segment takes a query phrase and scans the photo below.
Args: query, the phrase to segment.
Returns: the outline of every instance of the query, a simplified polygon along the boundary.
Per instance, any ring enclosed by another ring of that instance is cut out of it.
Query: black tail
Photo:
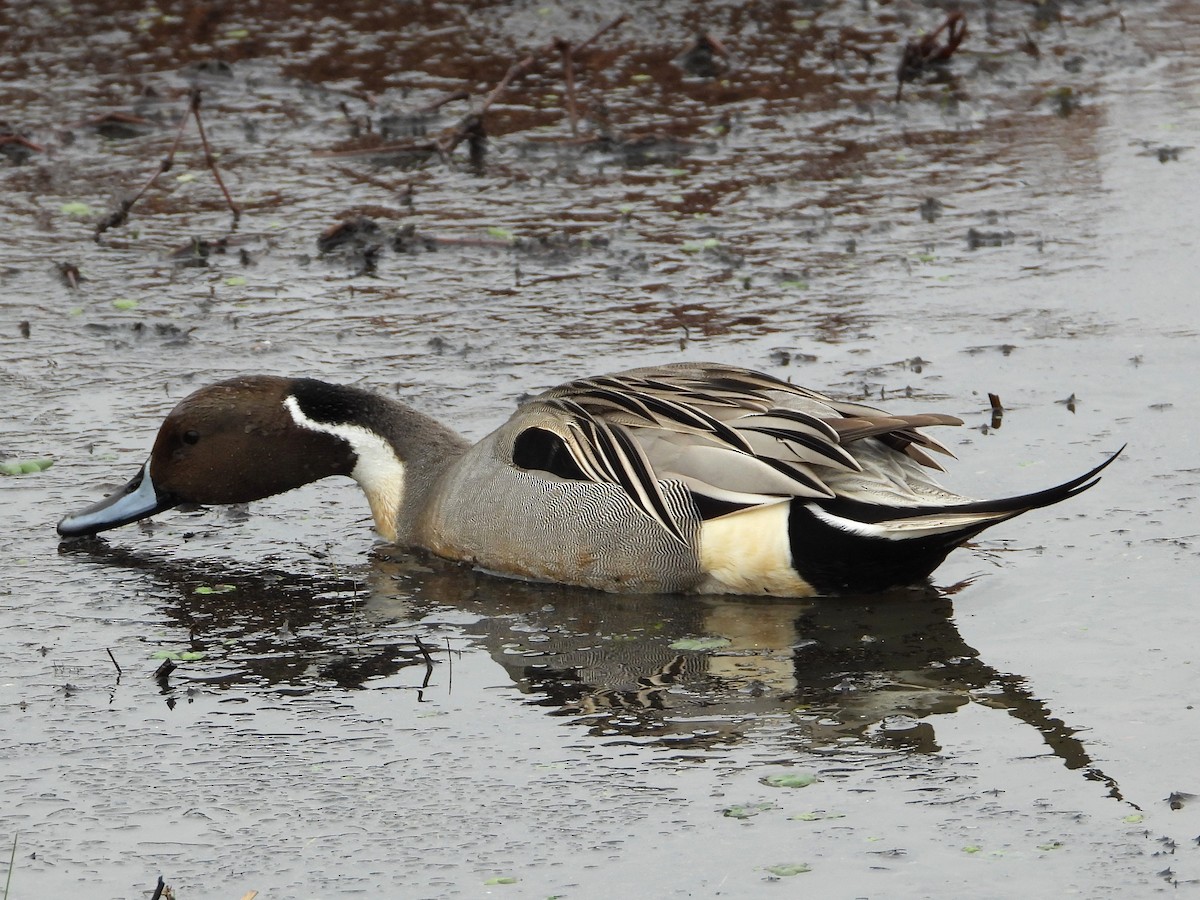
[[[823,593],[868,592],[919,582],[929,576],[953,549],[990,527],[1028,511],[1057,503],[1090,489],[1100,480],[1098,475],[1120,455],[1125,446],[1085,474],[1049,489],[1001,499],[954,504],[907,507],[900,508],[837,497],[830,500],[793,500],[789,517],[789,535],[794,563],[799,575]],[[924,531],[914,522],[908,535],[902,527],[890,533],[878,523],[910,521],[924,517],[931,520],[929,529]],[[964,520],[957,526],[952,521],[961,516]]]
[[[1053,505],[1088,490],[1100,481],[1099,474],[1117,459],[1127,445],[1123,445],[1115,453],[1090,471],[1059,485],[1044,490],[1002,499],[980,501],[949,507],[914,508],[887,518],[905,518],[923,514],[940,509],[947,512],[1012,513],[1007,518],[1035,509]]]
[[[858,522],[869,523],[951,513],[977,513],[982,515],[1010,513],[996,518],[989,518],[988,526],[1031,510],[1055,504],[1088,490],[1100,481],[1099,474],[1121,454],[1127,445],[1123,445],[1120,449],[1090,471],[1057,486],[1026,494],[993,500],[976,501],[950,505],[926,505],[900,508],[840,498],[827,501],[818,501],[819,506],[834,515]]]

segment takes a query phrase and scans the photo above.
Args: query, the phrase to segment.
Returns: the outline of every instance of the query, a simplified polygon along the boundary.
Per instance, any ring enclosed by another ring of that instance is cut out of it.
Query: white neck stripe
[[[377,433],[363,426],[345,423],[325,423],[310,419],[302,410],[295,396],[289,395],[283,402],[294,422],[300,427],[332,435],[345,440],[356,455],[356,466],[350,474],[367,495],[375,520],[377,529],[386,537],[395,540],[397,518],[404,492],[405,468],[392,446]]]

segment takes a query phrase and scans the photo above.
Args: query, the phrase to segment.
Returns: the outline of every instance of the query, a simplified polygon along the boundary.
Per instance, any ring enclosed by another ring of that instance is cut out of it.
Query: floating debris
[[[972,227],[967,231],[967,242],[969,250],[973,250],[983,247],[997,247],[1013,243],[1015,239],[1015,235],[1012,231],[990,232],[981,231]]]
[[[676,59],[678,64],[687,74],[702,78],[716,78],[729,69],[729,54],[723,43],[708,32],[700,32],[690,47]]]
[[[1183,808],[1185,804],[1196,798],[1195,794],[1179,791],[1172,791],[1166,800],[1172,810],[1179,810]]]
[[[801,788],[810,786],[820,780],[814,772],[801,772],[773,774],[760,779],[760,783],[769,786],[783,788]]]
[[[797,821],[820,821],[830,819],[844,818],[845,814],[841,813],[827,812],[823,810],[815,810],[810,812],[802,813],[789,817],[790,820]]]
[[[13,476],[27,474],[34,474],[50,468],[55,461],[49,457],[23,460],[8,460],[0,461],[0,475]]]
[[[730,645],[731,641],[727,638],[710,636],[709,637],[681,638],[668,645],[672,649],[691,651],[704,651],[724,648]]]
[[[930,67],[946,65],[969,33],[965,16],[961,11],[950,12],[939,27],[933,32],[908,41],[903,51],[897,71],[897,82],[896,101],[901,100],[903,84],[917,79]],[[948,35],[944,44],[938,40],[944,31]]]
[[[925,222],[932,223],[936,222],[942,215],[945,207],[943,203],[935,198],[929,197],[922,201],[918,209],[920,216]]]
[[[773,865],[766,868],[769,873],[778,877],[788,877],[809,872],[811,871],[811,867],[807,864],[801,863],[790,863]]]
[[[778,809],[778,805],[768,802],[754,804],[734,805],[723,809],[722,813],[726,817],[738,819],[747,819],[758,815],[762,812]]]

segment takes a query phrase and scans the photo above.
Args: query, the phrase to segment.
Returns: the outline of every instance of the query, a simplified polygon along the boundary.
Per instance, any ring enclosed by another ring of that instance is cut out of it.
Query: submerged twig
[[[6,879],[4,894],[4,900],[8,900],[14,866],[15,866],[15,855],[19,833],[14,833],[13,845],[10,857],[10,863]]]
[[[190,100],[190,111],[196,123],[204,152],[206,164],[211,171],[233,215],[233,219],[235,226],[240,218],[241,210],[233,200],[221,176],[207,139],[200,113],[201,97],[201,92],[199,88],[192,88]]]
[[[575,75],[575,62],[578,55],[607,32],[617,27],[628,19],[628,14],[621,14],[603,26],[582,42],[574,45],[563,39],[556,39],[553,43],[553,47],[561,56],[565,86],[565,98],[572,139],[578,137],[578,123],[579,119]]]
[[[110,648],[106,648],[106,651],[114,665],[117,671],[119,679],[123,673],[121,668]]]
[[[186,114],[181,119],[173,142],[167,154],[160,162],[158,170],[154,172],[133,197],[121,201],[118,208],[103,219],[97,224],[94,235],[97,242],[103,232],[111,228],[119,227],[125,223],[133,207],[160,176],[172,168],[175,154],[182,140],[183,134],[189,120]]]
[[[469,99],[470,95],[468,91],[464,90],[457,90],[443,97],[433,101],[414,111],[418,115],[428,115],[437,111],[443,106],[455,101]]]
[[[476,110],[476,114],[481,115],[487,111],[493,105],[500,95],[515,79],[524,75],[536,64],[536,57],[533,53],[518,62],[511,65],[502,78],[485,97],[479,108]]]
[[[74,263],[58,262],[57,266],[60,276],[63,282],[68,288],[77,289],[82,278],[78,268]]]
[[[1001,427],[1004,412],[1004,408],[997,394],[988,392],[988,395],[992,417],[991,418],[991,428],[996,429]]]
[[[428,687],[430,681],[433,673],[434,663],[429,651],[417,635],[413,639],[424,659],[426,667],[426,671],[424,680],[422,684],[422,688]]]
[[[173,167],[175,155],[181,142],[190,117],[196,121],[204,151],[206,164],[213,173],[231,211],[235,226],[241,216],[241,210],[233,201],[221,177],[206,137],[200,113],[201,91],[198,87],[193,87],[189,93],[189,103],[188,112],[182,117],[173,142],[167,154],[160,162],[159,167],[142,186],[132,198],[122,200],[117,208],[97,224],[94,235],[97,242],[105,231],[125,224],[133,208],[159,177]]]
[[[14,134],[0,134],[0,145],[15,144],[36,152],[46,152],[46,148],[30,140],[22,135]]]
[[[590,37],[574,47],[571,54],[577,54],[588,47],[609,31],[624,23],[628,18],[628,14],[623,13],[612,20],[592,34]]]
[[[158,878],[156,888],[150,900],[160,900],[164,891],[165,885],[164,878],[160,875]]]

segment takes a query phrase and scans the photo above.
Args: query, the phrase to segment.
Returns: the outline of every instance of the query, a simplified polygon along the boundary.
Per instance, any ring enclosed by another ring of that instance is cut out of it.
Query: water
[[[17,846],[9,895],[146,896],[161,873],[178,897],[485,896],[759,896],[793,887],[829,897],[1126,896],[1197,890],[1197,804],[1172,793],[1197,793],[1195,605],[1197,464],[1188,434],[1197,414],[1193,269],[1198,15],[1188,4],[1110,7],[1063,7],[1061,23],[1039,23],[1022,3],[966,9],[972,33],[942,83],[909,84],[896,105],[893,68],[904,39],[942,19],[925,6],[672,4],[637,10],[578,63],[583,135],[608,127],[616,144],[571,144],[561,71],[550,61],[495,104],[485,162],[358,155],[464,84],[480,98],[528,50],[593,34],[621,7],[410,5],[338,11],[245,4],[204,17],[109,3],[104,10],[14,2],[0,14],[8,43],[0,89],[7,124],[40,148],[3,164],[0,325],[6,405],[0,455],[56,460],[46,472],[3,478],[3,661],[0,676],[0,847]],[[897,409],[949,411],[968,425],[939,434],[960,456],[945,481],[968,494],[1003,495],[1058,483],[1130,444],[1093,492],[997,529],[946,562],[928,589],[814,602],[620,597],[506,582],[375,544],[365,503],[349,483],[329,482],[243,508],[174,512],[90,542],[59,546],[53,522],[132,476],[168,408],[197,385],[243,371],[311,375],[393,393],[477,438],[500,422],[518,397],[574,376],[681,359],[733,362]],[[190,126],[174,161],[122,225],[93,240],[94,225],[155,172],[198,77],[206,131],[241,217],[236,230]],[[705,27],[730,48],[730,69],[716,79],[688,77],[674,60]],[[358,215],[378,225],[358,246],[321,254],[317,238]],[[145,118],[133,137],[115,137],[95,117],[119,110]],[[460,100],[416,118],[434,136],[466,111]],[[809,787],[774,787],[763,778],[813,773]],[[1007,408],[1000,429],[991,427],[989,391]],[[156,680],[165,655],[179,667]]]

